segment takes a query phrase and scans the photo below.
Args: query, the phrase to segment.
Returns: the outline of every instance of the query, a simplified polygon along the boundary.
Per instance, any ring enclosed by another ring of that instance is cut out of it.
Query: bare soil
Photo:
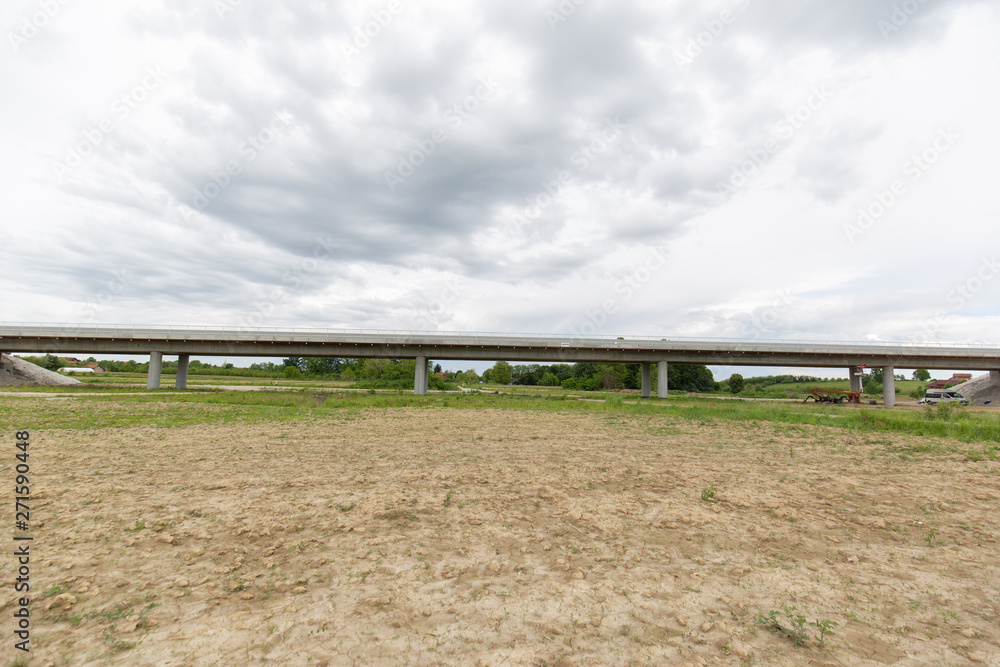
[[[40,432],[34,444],[33,664],[228,665],[253,664],[372,665],[742,665],[1000,664],[999,464],[966,459],[962,443],[794,425],[702,422],[660,417],[515,411],[400,408],[294,423]],[[815,623],[837,623],[825,640]],[[13,595],[6,595],[1,613],[9,620]]]

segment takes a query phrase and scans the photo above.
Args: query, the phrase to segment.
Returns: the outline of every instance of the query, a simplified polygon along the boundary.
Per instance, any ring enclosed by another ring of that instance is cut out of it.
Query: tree
[[[672,389],[693,392],[704,392],[713,391],[715,387],[714,377],[709,369],[702,365],[690,365],[670,364],[668,370],[668,386]]]
[[[303,377],[301,370],[297,366],[293,365],[288,365],[284,368],[283,375],[285,379],[299,379]]]
[[[871,382],[875,383],[882,384],[883,380],[883,370],[880,368],[873,368],[869,376]]]
[[[302,363],[303,361],[301,357],[291,357],[283,359],[283,366],[288,367],[295,367],[301,369]]]
[[[434,365],[433,372],[436,373],[441,373],[442,371],[442,366],[438,363]]]
[[[61,366],[58,357],[50,354],[45,356],[44,361],[43,367],[51,371],[57,371]]]
[[[928,370],[924,369],[918,369],[914,371],[912,376],[914,380],[925,382],[931,380],[931,375]]]
[[[741,374],[735,373],[729,377],[729,391],[733,394],[739,394],[745,387],[744,379]]]
[[[551,372],[546,372],[541,378],[538,384],[541,386],[559,386],[560,382],[557,376]]]
[[[499,361],[493,366],[491,376],[493,384],[508,385],[511,383],[512,371],[511,365],[505,361]]]

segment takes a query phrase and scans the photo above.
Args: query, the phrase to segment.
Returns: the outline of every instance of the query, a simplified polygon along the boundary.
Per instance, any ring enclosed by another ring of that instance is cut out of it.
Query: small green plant
[[[43,593],[43,597],[50,597],[58,595],[64,593],[67,589],[67,584],[57,584],[52,586],[48,590]]]
[[[716,496],[714,483],[704,488],[701,493],[701,498],[703,501],[712,502],[714,501]]]
[[[936,542],[936,529],[930,528],[925,534],[924,539],[927,543],[929,547],[935,546]]]
[[[838,624],[832,620],[827,619],[813,622],[809,623],[819,631],[819,641],[820,645],[826,645],[826,636],[831,636],[834,634],[833,630]]]
[[[147,521],[143,520],[136,519],[135,524],[131,527],[125,527],[126,532],[137,532],[147,528]]]
[[[782,611],[771,610],[766,616],[763,612],[758,612],[757,624],[766,628],[773,634],[787,636],[795,646],[803,646],[810,638],[807,627],[815,628],[818,633],[817,638],[820,645],[825,645],[827,637],[834,635],[833,628],[837,627],[837,622],[827,619],[808,622],[806,616],[796,613],[797,607],[786,604],[782,604]]]

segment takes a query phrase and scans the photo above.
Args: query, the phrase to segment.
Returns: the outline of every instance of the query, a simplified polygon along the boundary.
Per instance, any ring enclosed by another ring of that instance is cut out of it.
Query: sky
[[[0,322],[53,322],[712,337],[750,339],[998,343],[1000,168],[1000,5],[981,0],[722,0],[714,2],[567,0],[448,2],[413,1],[264,3],[241,0],[82,3],[70,0],[8,0],[0,11],[0,85],[6,93],[0,135],[0,179],[5,207],[0,223]]]

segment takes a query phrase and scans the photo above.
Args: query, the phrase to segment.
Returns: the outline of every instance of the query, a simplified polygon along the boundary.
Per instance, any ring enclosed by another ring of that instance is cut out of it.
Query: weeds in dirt
[[[807,628],[811,627],[815,629],[816,639],[821,646],[826,644],[827,638],[835,634],[833,629],[839,625],[834,621],[826,619],[809,622],[806,616],[796,613],[797,607],[786,604],[782,604],[782,611],[772,610],[766,615],[762,612],[758,612],[757,623],[773,634],[787,636],[795,646],[803,646],[811,637]]]
[[[711,502],[715,501],[716,494],[714,484],[710,484],[709,486],[704,488],[701,493],[701,499],[704,501]]]
[[[65,584],[55,584],[42,594],[44,598],[55,596],[64,593],[69,587]]]

